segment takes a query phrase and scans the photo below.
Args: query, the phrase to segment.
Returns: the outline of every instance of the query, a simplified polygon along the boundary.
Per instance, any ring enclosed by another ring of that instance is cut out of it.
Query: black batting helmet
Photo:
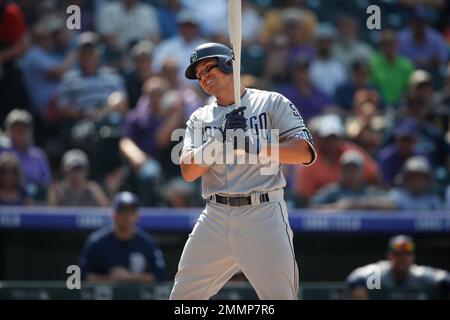
[[[186,68],[185,73],[186,78],[191,79],[197,79],[195,71],[196,64],[200,61],[207,58],[218,58],[218,66],[221,71],[225,73],[232,73],[232,63],[233,57],[232,50],[228,47],[222,44],[216,43],[206,43],[196,47],[193,51],[190,57],[190,65]]]

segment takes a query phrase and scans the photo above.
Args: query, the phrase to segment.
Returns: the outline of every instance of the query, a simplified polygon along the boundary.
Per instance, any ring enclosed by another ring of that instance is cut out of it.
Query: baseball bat
[[[241,6],[241,0],[228,0],[228,19],[229,25],[230,45],[233,52],[233,60],[232,64],[233,68],[233,76],[234,90],[235,106],[240,108],[240,89],[241,85],[240,78],[241,51],[241,35],[242,31]]]

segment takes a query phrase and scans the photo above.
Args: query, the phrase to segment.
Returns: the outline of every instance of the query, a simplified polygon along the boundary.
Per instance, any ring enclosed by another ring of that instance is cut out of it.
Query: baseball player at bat
[[[237,271],[242,270],[260,299],[296,299],[299,284],[298,269],[293,246],[293,234],[289,224],[287,209],[283,196],[283,189],[286,184],[282,171],[282,164],[312,164],[316,157],[312,139],[297,108],[286,98],[279,93],[241,87],[241,105],[235,105],[232,69],[232,52],[229,47],[216,43],[206,43],[195,48],[190,57],[190,64],[185,71],[185,77],[197,80],[204,91],[215,98],[214,102],[196,110],[188,120],[180,162],[182,177],[190,182],[202,177],[202,195],[206,202],[206,206],[197,221],[185,245],[179,264],[170,299],[207,299],[216,294]],[[230,132],[244,131],[245,143],[231,145],[247,154],[264,154],[277,164],[273,174],[261,174],[263,165],[259,163],[223,163],[220,151],[210,163],[194,161],[212,140],[216,146],[225,145]],[[278,129],[278,141],[271,140],[260,148],[258,143],[263,137],[263,132]],[[276,160],[273,151],[275,147],[278,151]]]

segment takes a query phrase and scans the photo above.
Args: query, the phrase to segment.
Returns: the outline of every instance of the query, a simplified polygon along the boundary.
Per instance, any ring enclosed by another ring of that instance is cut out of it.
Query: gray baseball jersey
[[[239,270],[243,272],[261,299],[296,299],[298,290],[298,268],[293,247],[293,234],[289,224],[286,204],[283,198],[283,188],[286,184],[280,163],[274,163],[272,174],[262,174],[264,165],[256,164],[222,164],[218,161],[210,166],[208,171],[202,175],[203,197],[208,200],[206,205],[186,243],[181,257],[170,298],[175,299],[207,299],[216,294],[229,279]],[[241,100],[241,105],[246,107],[244,114],[249,132],[257,133],[260,137],[268,134],[270,129],[278,129],[278,139],[304,138],[310,145],[315,157],[315,152],[311,144],[311,138],[297,109],[290,101],[278,93],[248,88]],[[233,105],[227,107],[221,106],[214,102],[195,111],[187,122],[187,128],[182,153],[193,149],[202,151],[201,145],[208,139],[208,131],[213,131],[223,127],[225,116],[237,107]],[[251,195],[251,204],[233,206],[216,202],[213,195],[218,193],[228,195]],[[263,191],[265,195],[257,197]]]
[[[296,107],[289,100],[279,93],[254,89],[247,89],[241,99],[241,105],[247,107],[243,114],[247,119],[248,128],[261,135],[268,135],[269,129],[278,129],[279,140],[289,137],[297,137],[304,138],[311,144],[311,138],[302,118]],[[205,199],[214,193],[227,194],[245,194],[251,192],[266,192],[284,187],[286,182],[282,172],[282,165],[279,165],[274,174],[268,175],[262,175],[261,170],[266,165],[258,164],[215,164],[210,167],[209,171],[202,176],[202,195]],[[201,146],[209,130],[216,130],[221,127],[227,114],[236,108],[234,104],[226,107],[219,106],[216,101],[196,110],[187,122],[187,126],[182,153]],[[312,163],[315,159],[315,151],[311,145],[314,155]]]
[[[369,290],[369,297],[372,299],[387,299],[391,300],[402,299],[439,299],[446,298],[449,293],[450,277],[447,271],[425,266],[412,265],[405,280],[400,282],[396,281],[392,274],[390,262],[385,260],[358,268],[351,273],[347,279],[347,283],[350,288],[354,288],[360,286],[366,287],[367,278],[378,274],[380,278],[379,284],[381,288],[377,289]]]

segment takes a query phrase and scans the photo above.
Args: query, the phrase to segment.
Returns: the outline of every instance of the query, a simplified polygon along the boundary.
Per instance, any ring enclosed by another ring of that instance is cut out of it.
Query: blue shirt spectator
[[[61,61],[40,47],[34,46],[26,54],[22,62],[22,69],[24,73],[25,82],[29,94],[35,108],[41,113],[45,110],[54,94],[55,94],[59,83],[56,79],[52,79],[47,75],[49,71],[58,66]]]
[[[21,66],[27,91],[30,96],[32,104],[35,109],[39,114],[43,115],[49,105],[51,100],[55,96],[61,78],[74,62],[76,57],[73,53],[64,58],[64,55],[54,54],[55,42],[52,36],[50,27],[41,22],[33,28],[33,46],[27,52],[21,62]]]
[[[113,226],[108,226],[104,227],[90,235],[85,244],[81,254],[79,262],[82,274],[82,278],[87,281],[106,281],[139,282],[152,283],[165,280],[165,265],[162,253],[151,237],[136,226],[138,218],[138,201],[137,196],[129,192],[121,192],[115,196],[113,203],[114,211],[113,218],[114,222]]]
[[[439,32],[433,29],[428,26],[428,15],[425,8],[421,6],[413,8],[411,16],[411,26],[401,31],[398,36],[399,44],[399,53],[413,60],[417,68],[424,69],[431,71],[435,70],[447,61],[448,54],[444,38]]]
[[[98,36],[90,32],[85,32],[78,37],[79,69],[73,70],[66,73],[58,90],[58,101],[63,117],[71,119],[78,119],[83,116],[102,111],[108,112],[107,99],[115,92],[120,92],[124,98],[127,96],[123,79],[112,69],[105,67],[99,67],[99,61],[100,53],[97,47],[98,43]]]
[[[408,159],[405,163],[400,174],[400,186],[391,190],[388,195],[389,198],[393,203],[397,210],[403,210],[413,211],[421,210],[438,210],[443,209],[443,203],[439,195],[430,190],[433,177],[433,173],[427,159],[422,156],[415,156]]]

